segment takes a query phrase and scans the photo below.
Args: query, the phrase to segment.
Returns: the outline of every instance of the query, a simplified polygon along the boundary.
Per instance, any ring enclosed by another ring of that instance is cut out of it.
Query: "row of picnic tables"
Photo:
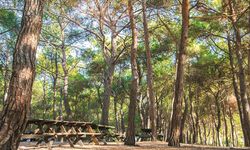
[[[94,142],[97,146],[101,140],[106,145],[106,141],[111,139],[120,140],[120,135],[111,131],[115,128],[113,126],[101,125],[96,124],[91,122],[69,121],[51,120],[33,119],[29,120],[28,120],[26,130],[23,134],[21,139],[24,140],[33,140],[37,141],[37,146],[43,142],[45,142],[46,143],[48,148],[51,149],[51,147],[54,141],[68,142],[71,147],[75,147],[73,146],[78,143],[78,144],[83,145],[83,140],[88,140],[88,142]]]

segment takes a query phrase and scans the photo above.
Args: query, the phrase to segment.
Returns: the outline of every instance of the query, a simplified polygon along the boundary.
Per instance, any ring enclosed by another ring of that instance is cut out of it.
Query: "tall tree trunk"
[[[130,95],[130,100],[128,116],[128,126],[127,130],[126,135],[125,145],[135,145],[135,122],[136,104],[138,93],[138,79],[137,60],[136,62],[137,56],[137,34],[136,27],[133,10],[132,1],[133,0],[128,0],[128,10],[130,21],[130,27],[132,31],[132,37],[131,56],[131,63],[132,79]]]
[[[237,102],[237,104],[239,112],[240,121],[243,133],[244,139],[245,141],[247,137],[246,133],[248,133],[245,130],[245,124],[243,122],[243,114],[242,110],[243,111],[241,99],[238,89],[240,88],[238,88],[236,72],[234,64],[233,52],[230,40],[230,38],[229,33],[227,38],[228,44],[229,57],[230,63],[230,70],[231,70],[233,86],[234,90],[234,94],[236,98]]]
[[[245,130],[242,131],[245,132],[244,136],[245,146],[250,146],[250,105],[248,100],[246,87],[246,83],[245,78],[246,80],[243,64],[243,56],[242,51],[240,30],[238,27],[237,17],[235,7],[233,2],[231,1],[233,0],[229,0],[229,6],[230,14],[230,19],[232,23],[234,30],[236,42],[235,43],[235,50],[238,64],[239,72],[239,77],[240,91],[240,95],[242,104],[243,120]]]
[[[220,139],[220,135],[221,121],[221,108],[220,110],[221,106],[219,100],[219,90],[214,97],[215,98],[215,102],[217,114],[217,124],[215,121],[216,132],[217,142],[218,146],[220,146],[220,142],[221,144]]]
[[[71,120],[72,118],[72,111],[69,104],[68,97],[68,75],[67,60],[66,55],[65,38],[65,31],[64,33],[65,28],[63,21],[61,23],[59,20],[59,23],[61,31],[61,39],[62,43],[61,43],[62,59],[62,66],[64,74],[63,79],[64,84],[63,89],[63,102],[66,113],[67,114],[66,119]]]
[[[194,128],[193,141],[193,143],[197,143],[198,141],[198,134],[199,130],[198,132],[199,128],[198,130],[199,122],[199,117],[197,111],[195,111],[195,114],[196,118],[195,116]]]
[[[186,130],[186,132],[185,143],[188,144],[189,142],[189,130]]]
[[[173,103],[170,126],[170,134],[168,138],[168,145],[171,146],[180,146],[179,135],[180,137],[180,128],[182,112],[182,106],[183,90],[184,84],[183,86],[184,78],[184,66],[186,58],[186,51],[188,35],[189,23],[189,0],[183,0],[182,3],[182,31],[180,44],[178,58],[177,75],[176,77],[175,90]]]
[[[190,127],[191,131],[190,129],[190,141],[189,139],[190,143],[194,144],[195,142],[194,138],[195,139],[196,139],[195,136],[195,122],[193,112],[193,105],[192,98],[190,98],[190,121],[191,119],[190,123],[191,121]]]
[[[225,133],[225,138],[226,146],[229,146],[228,132],[228,127],[226,117],[226,113],[225,102],[222,106],[223,112],[222,110],[223,114],[224,127]]]
[[[58,74],[58,62],[57,57],[57,53],[56,51],[54,60],[55,66],[55,74],[53,76],[53,119],[55,120],[57,117],[57,109],[56,98],[57,94],[56,93],[57,84]]]
[[[206,129],[206,125],[204,121],[205,120],[202,120],[203,130],[204,140],[204,144],[207,145],[207,136]]]
[[[184,111],[182,115],[181,123],[180,130],[180,143],[183,143],[184,141],[183,133],[185,125],[185,121],[188,113],[188,97],[187,99],[184,95],[185,106]],[[189,98],[191,98],[191,92],[190,94],[191,90],[189,85]]]
[[[9,86],[8,95],[2,112],[0,115],[0,150],[16,150],[18,147],[21,135],[25,129],[28,118],[28,115],[30,111],[30,107],[32,92],[32,87],[35,76],[36,51],[38,43],[41,30],[42,22],[43,8],[45,1],[43,0],[25,0],[21,28],[17,40],[13,57],[13,61],[12,72],[11,78]]]
[[[47,107],[46,96],[46,75],[47,74],[43,73],[44,77],[43,82],[43,118],[44,120],[46,116],[46,112],[47,110],[46,111]]]
[[[104,89],[103,104],[102,111],[101,124],[106,125],[108,125],[109,115],[110,98],[111,94],[112,87],[111,86],[113,78],[114,68],[115,67],[113,63],[111,62],[106,63],[107,65],[107,67],[104,72]]]
[[[139,82],[138,80],[139,84],[138,82],[139,85],[138,90],[139,100],[137,104],[138,114],[140,115],[141,127],[142,128],[144,128],[145,123],[144,122],[144,111],[145,109],[143,107],[143,90],[140,89],[142,82],[141,83],[142,77],[140,64],[137,60],[137,65],[139,80],[138,78]]]
[[[157,138],[156,120],[156,110],[155,106],[156,104],[153,87],[153,71],[151,61],[151,55],[149,39],[148,25],[147,21],[146,10],[146,0],[143,0],[142,3],[143,18],[144,34],[145,47],[146,51],[147,65],[147,88],[149,96],[150,104],[150,126],[152,130],[152,139],[154,142]]]
[[[121,126],[120,124],[121,128],[121,133],[124,134],[125,130],[124,116],[123,107],[124,100],[122,97],[120,105],[120,112],[121,118],[120,122],[121,120]]]
[[[231,108],[229,106],[229,114],[230,120],[231,132],[231,136],[232,146],[235,146],[235,142],[234,133],[234,124],[232,112]]]
[[[60,87],[60,98],[59,111],[59,120],[63,120],[63,111],[62,109],[63,105],[62,107],[63,103],[62,105],[63,101],[63,87]]]
[[[198,129],[199,136],[200,144],[204,144],[202,138],[203,140],[202,135],[201,127],[198,121],[198,127],[197,125]]]
[[[120,131],[119,130],[119,118],[117,110],[117,102],[118,100],[116,94],[114,97],[114,108],[115,118],[115,122],[116,132]]]
[[[144,120],[144,116],[143,113],[144,115],[143,111],[144,113],[143,109],[144,111],[143,106],[142,102],[143,104],[142,100],[143,102],[143,97],[141,91],[140,93],[138,105],[138,112],[140,115],[141,124],[141,128],[144,128],[145,125]]]
[[[216,145],[216,141],[215,134],[214,127],[212,127],[212,145],[216,146],[214,145]],[[214,122],[213,125],[215,124]]]
[[[211,138],[210,134],[211,136],[211,123],[209,123],[208,126],[208,132],[207,136],[208,138],[208,142],[206,143],[211,144],[212,144]]]
[[[158,118],[159,116],[159,120],[160,124],[159,122],[160,128],[159,129],[159,133],[164,134],[166,133],[164,132],[163,131],[164,120],[163,117],[163,108],[162,110],[163,106],[163,98],[161,98],[160,101],[160,107]]]
[[[117,35],[116,32],[116,26],[113,25],[112,27],[111,44],[111,54],[108,56],[108,54],[105,54],[105,55],[109,57],[104,57],[105,58],[106,66],[104,72],[104,91],[102,113],[101,124],[108,125],[109,119],[109,114],[110,100],[112,88],[112,83],[115,66],[115,60],[116,42]],[[105,49],[105,47],[103,44],[103,48]]]

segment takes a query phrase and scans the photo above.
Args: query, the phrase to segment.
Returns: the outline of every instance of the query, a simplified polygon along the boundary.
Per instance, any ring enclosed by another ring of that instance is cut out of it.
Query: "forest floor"
[[[67,144],[61,145],[58,143],[53,144],[52,149],[55,150],[78,150],[76,149],[83,150],[180,150],[178,149],[183,150],[233,150],[231,149],[237,150],[241,150],[239,149],[246,150],[250,150],[250,148],[241,148],[223,147],[219,147],[203,145],[198,145],[182,144],[180,148],[178,148],[168,147],[166,142],[136,142],[137,146],[126,146],[122,143],[109,142],[107,145],[102,145],[104,144],[99,145],[87,144],[83,146],[77,145],[76,144],[75,148],[72,148],[68,145]],[[19,150],[47,150],[47,148],[45,144],[40,145],[42,146],[36,147],[34,142],[22,142],[19,147]]]

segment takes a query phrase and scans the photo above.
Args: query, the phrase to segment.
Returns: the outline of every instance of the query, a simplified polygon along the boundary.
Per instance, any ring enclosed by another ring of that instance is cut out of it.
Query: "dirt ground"
[[[72,148],[68,145],[66,143],[61,145],[58,143],[54,143],[52,147],[53,150],[78,150],[76,149],[83,150],[179,150],[177,149],[184,150],[230,150],[234,149],[236,150],[240,149],[245,150],[250,150],[250,148],[242,148],[222,147],[218,147],[199,145],[190,145],[184,144],[179,148],[168,147],[166,142],[137,142],[137,146],[126,146],[122,143],[116,143],[112,142],[114,143],[109,143],[106,145],[100,144],[102,145],[85,144],[84,146],[76,145],[75,148]],[[35,146],[35,143],[30,143],[24,142],[26,143],[21,143],[19,147],[19,150],[46,150],[48,149],[46,145],[47,144],[43,144],[38,147]]]

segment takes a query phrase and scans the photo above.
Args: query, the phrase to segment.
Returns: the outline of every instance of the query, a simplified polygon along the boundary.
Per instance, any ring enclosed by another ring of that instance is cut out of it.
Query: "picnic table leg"
[[[36,144],[37,147],[42,143],[43,139],[39,139],[37,143]]]
[[[74,148],[74,145],[70,138],[67,136],[65,138],[68,142],[70,145],[70,146]],[[61,130],[62,133],[67,133],[67,132],[64,126],[62,124],[60,128],[61,128]]]
[[[99,141],[98,140],[95,136],[96,135],[92,135],[91,138],[95,144],[95,145],[99,145]],[[87,131],[90,133],[95,133],[90,125],[87,125]]]
[[[84,145],[79,135],[77,135],[73,143],[74,144],[79,143],[82,147]],[[75,134],[77,134],[77,132],[73,126],[72,128],[72,132]]]
[[[43,128],[43,124],[36,124],[38,127],[39,128],[35,130],[35,134],[43,134],[44,133]],[[44,140],[44,138],[40,138],[36,144],[37,148]]]
[[[53,140],[49,140],[48,138],[45,138],[45,142],[47,146],[48,150],[52,150]]]

